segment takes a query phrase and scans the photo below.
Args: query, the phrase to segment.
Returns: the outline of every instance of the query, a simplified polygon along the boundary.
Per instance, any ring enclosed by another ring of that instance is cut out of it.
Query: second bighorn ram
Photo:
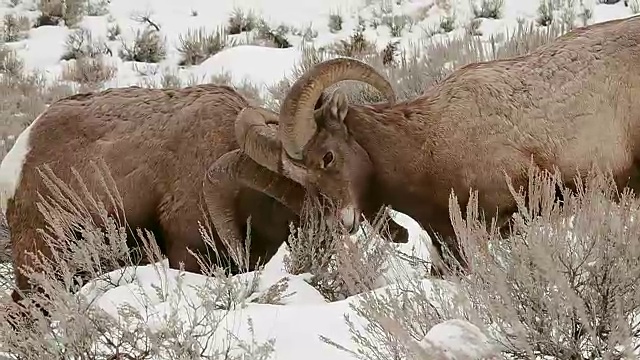
[[[251,267],[258,256],[264,260],[269,258],[288,237],[290,222],[298,222],[299,207],[304,197],[304,188],[291,181],[283,185],[288,187],[278,202],[265,194],[239,184],[206,176],[207,170],[218,156],[238,147],[234,134],[234,121],[237,115],[248,103],[238,92],[226,86],[200,85],[183,89],[147,89],[135,87],[111,89],[97,93],[75,95],[55,102],[23,132],[0,166],[0,182],[2,193],[2,209],[8,221],[17,286],[20,290],[31,291],[28,279],[18,269],[25,265],[34,266],[29,253],[51,256],[51,252],[38,230],[46,227],[45,219],[38,209],[38,194],[48,195],[37,168],[48,164],[57,177],[76,190],[80,189],[71,171],[72,166],[81,175],[89,192],[106,206],[111,216],[117,211],[101,187],[90,161],[104,161],[122,198],[122,207],[128,229],[145,228],[153,232],[160,248],[174,269],[183,261],[186,271],[200,272],[200,266],[187,249],[206,255],[213,253],[205,245],[198,228],[198,222],[204,220],[202,210],[209,208],[214,238],[221,254],[226,254],[220,241],[220,234],[228,238],[229,231],[243,237],[245,233],[247,216],[252,218]],[[98,214],[93,214],[97,224],[101,226]],[[22,297],[14,291],[14,301]],[[132,241],[134,234],[128,233]]]
[[[516,188],[525,185],[531,161],[543,170],[557,167],[569,182],[579,172],[585,173],[593,164],[612,171],[618,186],[629,186],[639,191],[638,167],[640,160],[640,18],[636,16],[575,29],[524,56],[470,64],[460,68],[416,98],[405,101],[366,105],[350,104],[340,90],[324,95],[327,88],[343,80],[358,80],[372,85],[392,99],[391,86],[383,76],[362,62],[347,58],[332,59],[313,66],[295,82],[281,105],[278,131],[267,131],[259,108],[246,108],[237,119],[236,130],[244,153],[237,150],[222,156],[213,170],[250,182],[253,178],[240,171],[252,160],[303,185],[316,188],[339,204],[342,210],[342,222],[347,228],[356,229],[361,212],[385,204],[414,218],[428,231],[442,236],[450,249],[465,264],[455,246],[455,235],[449,218],[448,199],[453,189],[461,202],[467,202],[470,187],[479,192],[479,206],[489,215],[506,222],[516,207],[505,180],[507,174]]]

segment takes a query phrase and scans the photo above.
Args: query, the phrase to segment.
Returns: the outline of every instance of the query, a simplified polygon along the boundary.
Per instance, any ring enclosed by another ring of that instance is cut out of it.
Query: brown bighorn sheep
[[[26,252],[42,251],[45,256],[50,256],[50,251],[36,230],[45,226],[44,219],[36,206],[38,192],[46,191],[36,168],[45,164],[49,165],[57,177],[73,187],[77,186],[71,171],[72,166],[80,173],[90,191],[106,205],[111,204],[93,176],[95,172],[89,161],[104,160],[122,198],[127,224],[131,229],[146,228],[153,232],[163,253],[167,256],[171,267],[176,269],[182,261],[187,271],[198,272],[202,270],[186,248],[206,254],[207,250],[199,232],[198,224],[206,201],[211,212],[213,227],[218,233],[228,237],[228,231],[244,238],[247,217],[251,216],[252,232],[251,265],[255,264],[257,256],[266,261],[288,237],[290,221],[297,222],[299,207],[304,197],[304,188],[292,181],[283,185],[289,187],[277,201],[262,192],[221,179],[206,176],[208,167],[221,155],[238,147],[234,133],[234,121],[237,115],[249,103],[239,94],[227,86],[201,85],[183,89],[147,89],[136,87],[111,89],[97,93],[75,95],[54,103],[22,133],[11,151],[3,160],[0,172],[3,206],[9,226],[17,287],[22,290],[30,290],[26,278],[17,268],[32,262]],[[224,252],[219,238],[215,238],[219,251]],[[21,297],[14,291],[14,298],[17,302]],[[116,209],[106,209],[113,214]]]
[[[282,103],[277,133],[261,130],[264,120],[256,108],[246,108],[237,119],[241,148],[255,162],[309,187],[314,187],[341,205],[344,225],[355,230],[361,212],[385,204],[414,218],[428,231],[442,236],[450,249],[461,260],[455,247],[455,235],[449,218],[448,199],[452,189],[462,203],[467,203],[470,187],[479,192],[479,205],[487,214],[506,221],[516,208],[504,175],[509,176],[516,189],[527,183],[527,171],[531,162],[543,169],[558,168],[569,183],[579,171],[584,174],[594,164],[614,172],[618,186],[628,185],[638,190],[637,173],[640,155],[640,17],[636,16],[575,29],[524,56],[470,64],[460,68],[416,98],[402,102],[365,105],[349,104],[340,90],[324,96],[325,89],[343,80],[358,80],[373,86],[393,99],[391,87],[384,77],[367,64],[348,58],[337,58],[315,65],[296,81]],[[250,159],[237,150],[221,157],[216,171],[231,171],[227,164],[236,163],[235,169]]]

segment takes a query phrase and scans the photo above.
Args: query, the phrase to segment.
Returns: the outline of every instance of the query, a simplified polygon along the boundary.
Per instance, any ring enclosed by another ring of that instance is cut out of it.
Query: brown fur
[[[51,254],[35,230],[44,226],[44,220],[36,208],[37,192],[44,188],[36,168],[47,163],[59,178],[75,187],[69,166],[74,166],[83,177],[90,191],[103,192],[95,180],[94,172],[88,161],[103,159],[108,165],[123,201],[129,228],[147,228],[153,231],[172,268],[177,268],[182,261],[187,271],[200,272],[200,267],[186,250],[206,251],[198,227],[205,194],[215,192],[221,208],[226,208],[241,234],[245,234],[247,216],[252,216],[252,261],[268,259],[287,238],[289,222],[298,219],[293,212],[263,193],[229,182],[206,186],[206,169],[221,155],[238,147],[234,135],[234,118],[248,102],[232,89],[224,86],[202,85],[178,90],[131,88],[110,89],[99,93],[75,95],[55,103],[46,110],[32,129],[30,140],[31,149],[26,157],[20,181],[13,198],[8,201],[7,217],[12,239],[12,251],[18,289],[28,290],[27,278],[17,271],[20,266],[31,263],[26,252],[43,251],[46,257]]]
[[[472,64],[462,67],[417,98],[400,103],[367,105],[345,104],[339,91],[318,102],[315,119],[319,129],[302,150],[302,161],[296,162],[283,153],[283,160],[305,170],[304,180],[339,203],[354,204],[361,209],[388,204],[418,221],[429,233],[443,236],[453,247],[455,235],[449,218],[448,200],[454,190],[460,202],[465,203],[471,187],[479,192],[479,205],[489,217],[497,214],[504,222],[515,209],[504,175],[511,177],[516,188],[526,184],[530,160],[545,170],[557,166],[566,180],[571,181],[578,172],[586,173],[594,163],[601,168],[613,171],[618,185],[639,189],[637,175],[640,156],[640,16],[610,21],[574,30],[524,56]],[[330,153],[333,159],[328,166],[322,160]]]

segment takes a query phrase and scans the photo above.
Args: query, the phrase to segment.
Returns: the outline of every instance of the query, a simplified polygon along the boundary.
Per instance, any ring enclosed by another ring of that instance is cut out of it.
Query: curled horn
[[[235,133],[240,149],[256,162],[272,172],[285,176],[303,185],[306,185],[306,170],[283,157],[282,144],[278,138],[276,129],[279,119],[276,113],[261,108],[245,107],[238,115],[235,122]]]
[[[246,107],[237,116],[235,123],[235,133],[240,149],[261,165],[274,172],[278,172],[281,150],[281,146],[280,141],[276,138],[277,134],[275,127],[269,124],[278,124],[278,115],[260,108]]]
[[[280,108],[280,124],[278,128],[278,136],[287,155],[293,159],[302,160],[302,150],[315,133],[317,128],[313,114],[315,105],[325,89],[340,81],[347,80],[355,80],[369,84],[385,95],[388,101],[392,103],[396,101],[396,94],[388,80],[371,66],[361,61],[351,58],[335,58],[315,65],[299,78],[290,89]]]
[[[209,180],[226,179],[238,181],[245,186],[264,193],[277,200],[294,212],[299,214],[302,208],[305,195],[305,189],[299,184],[284,176],[272,171],[265,167],[257,163],[247,154],[240,149],[236,149],[225,154],[218,158],[208,170],[207,177]]]

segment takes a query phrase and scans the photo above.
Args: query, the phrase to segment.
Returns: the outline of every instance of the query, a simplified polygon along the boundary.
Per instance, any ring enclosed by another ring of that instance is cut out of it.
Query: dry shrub
[[[374,289],[386,269],[385,263],[390,255],[391,249],[388,242],[380,237],[389,237],[386,227],[388,216],[386,212],[382,212],[373,220],[372,225],[365,235],[356,240],[350,238],[342,226],[330,223],[324,215],[329,211],[335,211],[334,207],[328,200],[315,198],[308,196],[304,204],[300,219],[300,224],[297,228],[292,225],[288,242],[290,254],[285,260],[285,268],[287,272],[295,275],[306,273],[311,275],[309,282],[329,301],[335,301],[344,299],[350,296]]]
[[[41,13],[41,14],[36,21],[35,27],[51,25],[58,25],[61,20],[62,20],[65,9],[63,1],[59,0],[40,0],[38,4],[38,9]]]
[[[430,264],[424,259],[413,252],[404,252],[393,249],[387,245],[378,245],[377,252],[367,252],[367,248],[371,246],[372,241],[365,241],[359,250],[339,264],[339,272],[342,278],[347,279],[345,285],[352,297],[349,307],[358,318],[354,319],[345,314],[344,318],[350,334],[353,345],[341,344],[326,334],[319,335],[322,341],[361,360],[428,359],[447,359],[442,349],[434,344],[425,344],[424,339],[434,326],[446,320],[462,318],[464,314],[457,306],[465,300],[456,290],[454,282],[427,278]],[[381,235],[380,228],[373,232]]]
[[[95,39],[89,29],[83,28],[79,28],[68,35],[65,44],[65,52],[60,60],[67,60],[76,59],[84,57],[89,57],[94,58],[103,55],[109,55],[112,53],[103,39]]]
[[[341,15],[336,13],[337,14],[330,14],[329,16],[329,20],[328,25],[330,32],[335,33],[336,33],[342,30],[343,20],[342,16]]]
[[[353,320],[348,314],[344,316],[353,345],[341,344],[326,334],[319,335],[322,341],[358,359],[366,360],[423,359],[445,359],[442,349],[435,345],[425,345],[423,340],[432,327],[446,320],[459,318],[464,314],[456,308],[462,300],[455,290],[455,283],[443,280],[425,279],[429,271],[429,263],[412,252],[405,253],[394,249],[387,243],[378,243],[371,238],[389,233],[383,230],[382,221],[374,221],[377,225],[366,238],[357,241],[357,246],[347,240],[346,251],[339,248],[335,249],[336,257],[337,276],[330,276],[332,272],[326,272],[326,268],[332,269],[330,259],[318,267],[323,275],[342,287],[331,289],[352,297],[349,307],[358,318]],[[382,214],[375,219],[384,219],[386,214]]]
[[[102,56],[94,58],[88,57],[83,57],[72,60],[65,65],[62,74],[62,79],[66,81],[73,81],[92,89],[97,90],[101,87],[103,83],[113,78],[117,71],[116,66],[106,62]]]
[[[445,33],[448,33],[454,30],[455,30],[455,23],[456,19],[454,15],[447,15],[443,17],[442,17],[440,21],[440,25],[439,26],[441,31]]]
[[[87,2],[86,0],[40,0],[38,4],[38,9],[41,13],[36,22],[35,26],[58,25],[63,20],[65,25],[69,27],[75,26],[82,18],[86,12]]]
[[[392,37],[401,37],[403,34],[403,30],[407,29],[408,31],[412,30],[414,23],[413,18],[408,15],[404,14],[400,15],[384,14],[381,19],[381,24],[389,27],[390,33]]]
[[[11,260],[10,249],[11,247],[8,226],[6,219],[4,215],[0,213],[0,264],[10,262]],[[3,285],[0,291],[7,289]],[[0,278],[2,277],[0,274]]]
[[[290,31],[292,35],[301,37],[303,42],[309,42],[318,37],[318,31],[313,29],[313,24],[310,24],[310,25],[302,27],[292,27]]]
[[[441,349],[434,345],[426,349],[424,345],[420,344],[432,327],[448,319],[455,318],[456,315],[448,311],[456,302],[455,298],[447,298],[445,292],[450,290],[449,284],[443,283],[433,283],[434,287],[429,287],[415,278],[399,286],[387,287],[382,291],[359,294],[359,299],[349,306],[359,318],[355,321],[345,314],[345,320],[355,347],[351,348],[341,344],[325,335],[319,335],[322,341],[350,354],[354,359],[369,360],[391,360],[400,359],[413,360],[436,359],[449,359]],[[446,304],[438,307],[438,302]]]
[[[0,156],[3,157],[13,144],[17,135],[27,126],[45,109],[46,105],[73,92],[71,88],[57,84],[47,85],[43,76],[37,73],[23,74],[23,62],[14,51],[0,44]]]
[[[492,50],[491,58],[499,59],[522,55],[530,52],[541,46],[550,42],[562,35],[571,29],[566,23],[560,22],[552,25],[540,28],[531,23],[527,26],[520,23],[515,31],[511,33],[507,31],[504,35],[500,34],[491,37]]]
[[[569,29],[562,23],[555,23],[541,29],[532,25],[520,24],[514,32],[493,36],[489,44],[485,44],[477,37],[470,35],[448,38],[444,40],[422,39],[401,50],[391,47],[380,52],[366,44],[366,39],[358,35],[349,41],[342,41],[326,48],[317,48],[308,45],[304,47],[302,59],[297,63],[291,77],[284,79],[269,89],[271,99],[266,101],[267,107],[277,110],[294,80],[316,63],[340,56],[349,56],[362,60],[383,73],[390,81],[401,100],[410,99],[420,95],[431,86],[440,81],[460,67],[474,62],[513,57],[523,55],[551,41]],[[350,101],[357,103],[369,103],[383,101],[382,95],[368,85],[354,81],[345,81],[328,88],[329,92],[339,86],[345,91]]]
[[[231,84],[232,87],[252,103],[252,106],[264,106],[264,100],[262,96],[262,90],[257,86],[252,83],[246,79],[245,79],[238,83]]]
[[[150,63],[158,63],[164,59],[166,55],[166,42],[165,38],[161,36],[159,31],[149,25],[143,31],[137,30],[133,44],[128,44],[122,40],[122,46],[119,52],[119,56],[126,61],[132,61]]]
[[[22,60],[17,55],[15,51],[4,45],[0,44],[0,73],[4,76],[17,76],[21,75],[23,70],[24,64]]]
[[[259,271],[250,276],[235,278],[225,275],[222,261],[203,270],[208,277],[195,284],[185,284],[183,271],[179,272],[175,289],[168,287],[172,277],[159,262],[161,256],[152,234],[143,229],[128,229],[122,209],[122,201],[104,163],[94,164],[95,179],[83,179],[76,174],[75,186],[63,182],[46,167],[41,172],[47,193],[39,198],[39,209],[47,221],[40,234],[53,251],[49,259],[34,256],[33,268],[23,269],[29,278],[49,295],[32,294],[21,308],[10,301],[3,303],[4,311],[0,312],[0,351],[19,358],[144,359],[168,358],[175,359],[266,359],[274,352],[274,340],[269,340],[263,343],[239,339],[229,330],[220,327],[234,322],[231,311],[242,306],[256,290]],[[95,296],[122,285],[134,289],[136,266],[143,259],[153,262],[149,267],[161,281],[153,294],[139,293],[132,294],[132,299],[144,306],[119,305],[118,310],[119,319],[95,306]],[[105,195],[86,191],[85,180],[95,181],[102,186]],[[149,306],[162,300],[168,306],[160,319]],[[126,234],[135,231],[142,243],[132,249],[126,239]],[[202,239],[210,246],[214,246],[210,233],[201,227]],[[97,279],[95,285],[74,293],[89,278]],[[114,215],[107,215],[106,204],[114,205],[118,209]],[[224,341],[220,348],[209,348],[214,339]],[[51,313],[48,319],[38,310],[38,306],[43,306]],[[204,265],[211,264],[210,260],[193,254]],[[185,310],[194,312],[192,316],[184,317]],[[15,317],[20,312],[27,317]]]
[[[495,338],[512,358],[529,359],[544,356],[559,359],[616,359],[637,357],[640,350],[640,241],[640,227],[636,215],[640,209],[640,201],[627,189],[618,192],[609,174],[595,169],[583,178],[575,178],[576,190],[572,191],[564,185],[558,173],[543,172],[532,169],[527,191],[511,189],[519,210],[513,217],[512,236],[504,238],[478,216],[477,194],[473,193],[463,214],[454,195],[450,200],[451,219],[457,235],[470,262],[472,273],[460,280],[474,310],[482,321],[495,331]],[[562,205],[555,200],[557,188],[562,194]]]
[[[474,14],[476,18],[487,18],[500,19],[501,15],[504,4],[504,0],[480,0],[480,4],[479,6],[474,2],[472,5],[472,9]]]
[[[88,0],[86,3],[86,14],[90,16],[103,16],[108,14],[109,10],[108,8],[110,4],[111,0]]]
[[[27,33],[31,27],[31,24],[29,18],[25,16],[18,16],[8,13],[4,15],[1,34],[3,42],[13,42],[21,40],[27,37]]]
[[[366,54],[370,54],[375,52],[375,44],[366,39],[363,32],[363,29],[356,29],[352,35],[346,40],[340,40],[328,49],[339,56],[356,57],[361,56]]]
[[[538,14],[537,23],[541,26],[547,26],[552,23],[554,19],[553,6],[553,2],[550,0],[541,0],[537,10]]]
[[[179,65],[197,65],[226,48],[237,45],[235,41],[229,39],[223,28],[207,34],[205,28],[200,28],[194,31],[188,30],[186,36],[179,35],[180,44],[177,49],[181,53],[182,57]]]
[[[107,28],[107,39],[110,41],[114,41],[120,37],[121,33],[121,28],[119,24],[115,23],[116,24],[109,24]]]
[[[288,48],[292,46],[287,38],[287,34],[289,34],[292,29],[289,27],[284,25],[280,25],[275,28],[271,27],[263,18],[256,21],[255,34],[249,39],[248,43],[254,45],[279,48]]]
[[[164,88],[174,88],[174,89],[183,87],[182,86],[182,79],[176,74],[171,73],[167,72],[163,72],[161,79],[161,87]]]
[[[234,9],[228,20],[227,33],[230,34],[240,34],[241,32],[245,32],[252,31],[257,25],[258,21],[255,15],[251,10],[246,13],[240,8],[234,8]]]

